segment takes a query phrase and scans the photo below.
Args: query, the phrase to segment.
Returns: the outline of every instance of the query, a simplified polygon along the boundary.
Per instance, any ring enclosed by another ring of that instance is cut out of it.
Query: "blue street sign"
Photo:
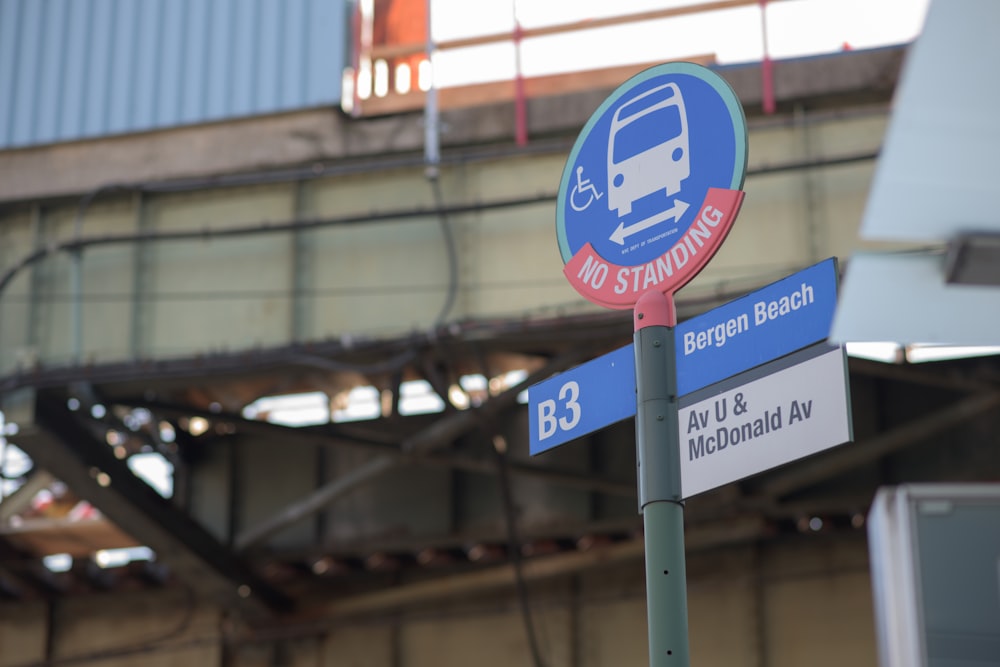
[[[835,259],[830,258],[749,294],[679,324],[675,330],[675,354],[679,397],[828,339],[836,304],[838,273]],[[530,454],[537,454],[636,414],[634,344],[630,344],[529,388]]]
[[[633,416],[636,412],[635,374],[633,346],[628,345],[533,386],[529,388],[530,454],[535,455],[582,436]]]
[[[747,134],[742,106],[727,82],[714,71],[692,63],[668,63],[649,68],[620,85],[592,115],[576,141],[564,168],[557,205],[557,236],[567,278],[580,293],[593,302],[612,308],[629,308],[650,288],[673,294],[702,268],[725,238],[740,207],[747,159]]]
[[[837,262],[831,258],[726,304],[679,324],[675,331],[678,390],[679,395],[686,394],[828,338],[837,299]]]

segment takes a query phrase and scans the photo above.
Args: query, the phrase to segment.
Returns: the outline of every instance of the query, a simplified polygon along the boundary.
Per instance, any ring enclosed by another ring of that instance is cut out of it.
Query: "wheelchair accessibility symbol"
[[[573,210],[580,212],[584,211],[595,201],[600,199],[604,194],[599,192],[590,180],[583,177],[584,167],[579,165],[576,169],[576,184],[571,192],[570,199],[570,204]]]

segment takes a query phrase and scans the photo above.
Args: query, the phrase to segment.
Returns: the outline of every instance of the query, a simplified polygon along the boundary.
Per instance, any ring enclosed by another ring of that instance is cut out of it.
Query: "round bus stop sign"
[[[742,203],[747,157],[747,134],[743,109],[728,83],[709,69],[690,63],[669,63],[646,69],[619,86],[590,117],[577,139],[564,168],[557,203],[557,234],[566,277],[578,292],[593,303],[615,309],[632,308],[641,295],[652,290],[671,295],[693,278],[716,252],[729,231]]]

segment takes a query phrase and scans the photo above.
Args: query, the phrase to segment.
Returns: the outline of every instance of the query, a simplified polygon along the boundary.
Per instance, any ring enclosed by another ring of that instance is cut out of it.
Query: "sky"
[[[762,22],[759,4],[748,6],[524,40],[520,54],[522,74],[529,77],[568,71],[595,69],[633,63],[650,63],[713,53],[719,65],[762,60],[763,53]],[[772,58],[785,58],[839,51],[846,45],[858,49],[910,42],[919,34],[930,0],[769,0],[766,11],[768,52]],[[679,6],[703,4],[705,0],[573,0],[499,0],[476,4],[476,12],[468,12],[469,0],[432,0],[432,33],[436,42],[513,30],[515,12],[524,29]],[[437,85],[450,86],[482,81],[512,79],[515,71],[515,55],[512,43],[500,43],[437,53],[435,57]]]

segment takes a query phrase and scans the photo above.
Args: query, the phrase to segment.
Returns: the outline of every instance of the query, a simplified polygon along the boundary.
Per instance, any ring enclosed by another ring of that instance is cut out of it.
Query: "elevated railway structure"
[[[0,665],[60,664],[60,658],[100,662],[140,653],[160,662],[182,653],[205,664],[319,664],[331,654],[363,664],[463,664],[492,640],[508,642],[510,657],[531,654],[520,627],[549,629],[542,644],[553,664],[622,664],[632,653],[613,638],[637,638],[634,655],[642,659],[641,541],[635,494],[633,425],[625,422],[543,456],[529,458],[523,390],[532,383],[625,344],[631,339],[631,313],[597,311],[572,291],[562,275],[553,226],[559,176],[577,131],[610,89],[602,86],[527,98],[527,144],[516,145],[513,100],[442,111],[442,156],[433,180],[425,173],[423,115],[414,111],[355,118],[326,108],[0,152],[0,396],[9,441],[35,464],[0,507]],[[988,357],[922,365],[850,359],[856,443],[693,498],[687,508],[693,651],[738,665],[793,664],[802,651],[844,651],[861,664],[875,664],[862,529],[876,486],[912,480],[976,480],[997,478],[998,365]],[[720,254],[678,298],[682,320],[829,256],[846,259],[853,248],[905,46],[781,62],[774,68],[775,113],[763,114],[759,64],[720,68],[744,104],[751,133],[744,210]],[[261,398],[318,394],[328,417],[304,427],[270,422]],[[55,481],[97,510],[81,520],[32,508],[32,497]],[[139,454],[158,453],[172,468],[172,487],[164,495],[132,472],[129,461]],[[100,568],[96,553],[143,544],[156,559]],[[338,417],[362,393],[370,398],[361,421]],[[61,573],[43,566],[43,556],[70,554],[73,566]],[[730,632],[729,643],[711,639],[722,623]],[[421,386],[422,402],[406,394]]]

